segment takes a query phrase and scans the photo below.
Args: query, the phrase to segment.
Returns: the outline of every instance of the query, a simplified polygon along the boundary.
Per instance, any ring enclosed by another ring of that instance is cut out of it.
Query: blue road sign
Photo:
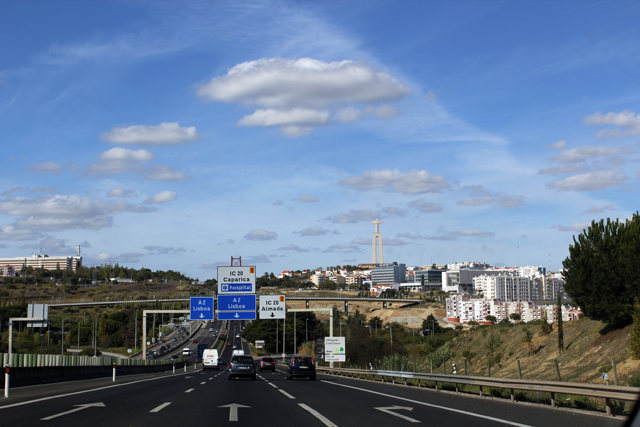
[[[214,320],[214,297],[190,297],[190,308],[191,320]]]
[[[255,295],[251,294],[249,295],[218,295],[218,320],[256,320],[256,299]]]

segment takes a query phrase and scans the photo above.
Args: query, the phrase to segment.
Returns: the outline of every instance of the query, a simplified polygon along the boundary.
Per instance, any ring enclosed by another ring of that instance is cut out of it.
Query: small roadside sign
[[[260,295],[259,300],[260,308],[260,312],[259,319],[285,319],[286,315],[286,301],[284,295]]]
[[[346,362],[345,337],[325,337],[325,361],[332,362]]]

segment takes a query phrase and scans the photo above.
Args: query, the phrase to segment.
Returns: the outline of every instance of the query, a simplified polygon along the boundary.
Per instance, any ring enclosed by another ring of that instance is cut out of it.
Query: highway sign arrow
[[[373,408],[381,411],[400,418],[404,419],[413,423],[420,423],[420,421],[406,416],[404,415],[398,414],[391,411],[398,410],[406,410],[411,411],[414,409],[411,407],[404,407],[393,405],[395,406],[389,407],[377,407]]]
[[[238,421],[238,408],[252,408],[249,406],[247,406],[239,404],[232,403],[227,405],[219,406],[219,408],[230,408],[229,419],[230,423],[232,421]]]
[[[273,317],[271,318],[275,317],[275,314],[272,312],[270,316],[271,317]]]
[[[237,319],[239,316],[239,315],[237,312],[234,317]]]
[[[69,414],[86,409],[90,407],[105,407],[105,406],[101,401],[97,403],[84,404],[78,405],[73,405],[77,407],[76,408],[62,413],[57,414],[44,418],[40,419],[43,420],[49,420],[65,415]]]

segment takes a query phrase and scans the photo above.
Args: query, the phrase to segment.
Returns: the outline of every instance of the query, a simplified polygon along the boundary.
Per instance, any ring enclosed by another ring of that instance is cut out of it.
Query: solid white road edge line
[[[15,407],[54,399],[87,393],[91,392],[104,390],[112,388],[125,386],[138,383],[157,380],[161,379],[172,378],[168,376],[163,377],[154,378],[139,380],[126,383],[113,385],[91,389],[83,390],[81,391],[46,397],[7,405],[0,406],[0,410],[7,408]],[[175,375],[185,375],[184,373]]]
[[[166,407],[172,403],[170,402],[166,402],[151,410],[150,413],[154,413],[158,412]]]
[[[291,399],[295,399],[295,397],[285,391],[281,389],[278,389],[280,392]]]
[[[337,425],[332,422],[321,414],[308,406],[305,404],[300,403],[299,406],[302,406],[301,407],[309,412],[322,422],[328,427],[337,427]]]
[[[421,405],[444,410],[458,413],[489,420],[518,427],[532,427],[532,426],[484,415],[457,409],[441,406],[406,398],[375,391],[348,385],[334,383],[330,381],[322,380],[325,383],[366,392],[382,396],[389,397]]]

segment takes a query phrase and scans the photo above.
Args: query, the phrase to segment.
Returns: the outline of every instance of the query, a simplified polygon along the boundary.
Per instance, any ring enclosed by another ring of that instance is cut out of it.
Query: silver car
[[[238,355],[232,357],[229,366],[229,370],[228,381],[235,377],[245,377],[253,379],[251,380],[256,380],[256,364],[251,356],[245,356]]]

